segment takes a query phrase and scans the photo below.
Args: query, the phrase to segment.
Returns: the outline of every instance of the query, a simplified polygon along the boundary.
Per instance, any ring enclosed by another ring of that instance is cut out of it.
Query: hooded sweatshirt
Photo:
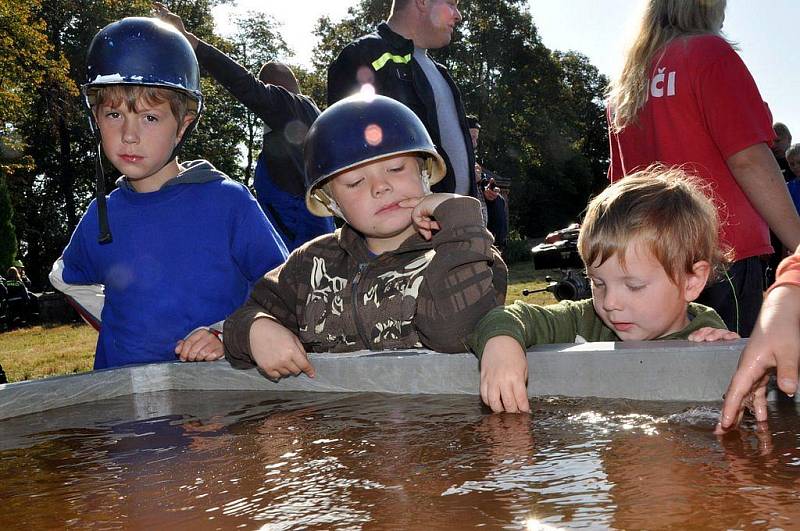
[[[94,200],[76,228],[63,254],[62,281],[67,284],[99,284],[104,286],[105,298],[101,314],[101,327],[96,350],[95,369],[138,363],[174,361],[176,343],[194,329],[221,321],[245,301],[252,284],[265,273],[284,261],[287,254],[285,246],[246,187],[230,179],[207,162],[202,160],[183,163],[184,171],[155,192],[137,193],[123,176],[117,183],[119,187],[108,196],[109,222],[114,240],[102,246],[97,240],[97,209]]]
[[[503,303],[507,286],[507,267],[492,244],[492,236],[483,226],[478,200],[467,197],[458,197],[442,202],[432,214],[442,228],[428,241],[417,234],[410,236],[395,250],[376,255],[371,253],[363,236],[347,224],[333,234],[322,236],[295,250],[287,261],[257,283],[247,303],[227,319],[224,326],[226,357],[234,368],[249,368],[255,365],[249,338],[250,328],[256,319],[269,318],[283,325],[297,336],[308,352],[342,352],[411,348],[427,348],[444,352],[466,352],[464,338],[487,311]]]

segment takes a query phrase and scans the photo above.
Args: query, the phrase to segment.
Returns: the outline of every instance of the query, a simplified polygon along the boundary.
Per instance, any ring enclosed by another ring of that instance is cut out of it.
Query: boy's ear
[[[184,117],[181,125],[178,131],[177,140],[180,141],[185,133],[189,125],[196,116],[188,112]]]
[[[692,272],[685,275],[683,290],[686,302],[691,302],[697,299],[705,287],[711,272],[711,266],[709,262],[704,260],[693,263]]]

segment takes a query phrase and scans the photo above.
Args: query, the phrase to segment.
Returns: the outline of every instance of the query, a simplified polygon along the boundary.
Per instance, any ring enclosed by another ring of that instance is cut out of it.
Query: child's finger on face
[[[419,197],[417,198],[410,198],[404,199],[397,203],[399,207],[406,208],[414,208],[419,205],[423,198]]]

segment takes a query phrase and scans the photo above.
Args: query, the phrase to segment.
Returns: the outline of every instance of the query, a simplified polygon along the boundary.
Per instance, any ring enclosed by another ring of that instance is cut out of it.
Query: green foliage
[[[292,68],[298,80],[299,85],[303,94],[312,98],[320,109],[325,109],[326,95],[327,77],[324,72],[313,70],[308,70],[299,65],[291,65]]]
[[[392,4],[391,0],[361,0],[359,4],[348,9],[348,15],[338,23],[334,23],[326,16],[320,18],[317,22],[314,33],[318,40],[318,44],[315,48],[312,63],[316,71],[326,78],[327,67],[336,57],[341,50],[354,39],[372,31],[379,22],[387,18]]]
[[[464,19],[452,44],[434,53],[450,70],[461,88],[468,111],[478,115],[482,125],[478,158],[488,168],[512,179],[509,207],[511,226],[525,236],[541,235],[575,220],[583,209],[597,182],[605,176],[607,141],[602,96],[605,81],[586,58],[573,53],[563,54],[550,52],[542,43],[524,0],[467,0],[460,4]],[[597,123],[603,124],[600,128],[586,128]]]
[[[507,264],[510,265],[523,262],[532,262],[532,256],[531,251],[532,245],[528,239],[521,237],[517,231],[512,231],[508,238],[507,237],[506,247],[503,253],[503,257]]]
[[[203,77],[201,82],[206,108],[197,127],[185,144],[180,155],[181,160],[207,159],[218,169],[234,179],[244,181],[244,173],[240,163],[239,145],[244,142],[245,136],[241,126],[242,106],[231,96],[229,92],[210,78]]]
[[[17,242],[14,227],[12,223],[13,211],[7,187],[4,179],[0,176],[0,271],[5,272],[14,259],[17,251]]]
[[[48,77],[63,83],[68,83],[66,71],[59,61],[60,57],[52,55],[53,45],[47,40],[45,21],[36,16],[41,7],[41,0],[20,0],[13,2],[5,0],[0,3],[0,25],[2,37],[0,41],[0,133],[6,137],[10,132],[10,128],[22,118],[30,102],[31,90],[45,82]]]

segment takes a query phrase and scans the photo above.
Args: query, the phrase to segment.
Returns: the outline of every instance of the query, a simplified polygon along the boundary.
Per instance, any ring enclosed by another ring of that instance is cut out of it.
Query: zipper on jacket
[[[353,280],[351,296],[352,312],[357,331],[366,349],[371,350],[371,345],[363,328],[363,324],[358,315],[357,307],[358,303],[357,296],[357,292],[358,284],[363,273],[369,265],[361,262],[358,266],[358,271]]]

